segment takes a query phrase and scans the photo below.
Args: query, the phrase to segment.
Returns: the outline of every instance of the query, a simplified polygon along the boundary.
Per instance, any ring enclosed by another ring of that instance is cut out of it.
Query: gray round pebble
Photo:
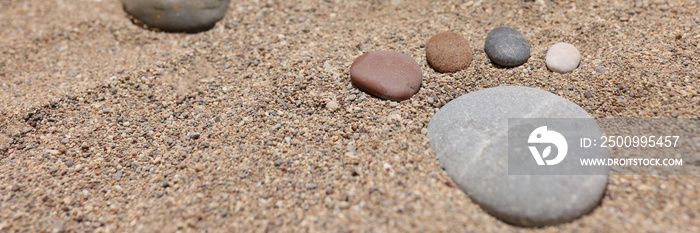
[[[508,175],[508,118],[591,118],[587,112],[574,103],[543,90],[526,87],[505,86],[487,89],[467,94],[453,100],[440,109],[431,120],[428,127],[428,138],[441,164],[459,187],[475,202],[492,215],[512,224],[523,226],[542,226],[570,221],[589,212],[598,205],[606,187],[607,175]],[[607,153],[600,157],[607,158]]]
[[[605,73],[607,72],[607,68],[603,66],[597,66],[594,68],[594,72],[595,71],[598,73]]]
[[[123,7],[126,12],[150,27],[157,28],[164,31],[173,32],[189,32],[191,33],[204,31],[213,27],[217,22],[223,18],[227,10],[230,0],[198,0],[194,1],[188,0],[122,0]]]
[[[525,63],[530,58],[530,47],[528,42],[524,36],[521,33],[514,29],[509,27],[498,27],[489,32],[485,40],[484,50],[493,63],[505,67],[514,67]]]

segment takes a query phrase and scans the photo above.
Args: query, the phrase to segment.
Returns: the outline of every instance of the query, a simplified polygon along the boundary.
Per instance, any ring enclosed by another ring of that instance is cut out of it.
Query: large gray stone
[[[484,50],[492,62],[503,67],[515,67],[527,62],[530,56],[530,47],[528,42],[524,36],[521,33],[514,29],[509,27],[498,27],[489,32],[485,41]]]
[[[590,175],[509,175],[509,148],[508,144],[509,130],[521,126],[516,124],[509,125],[509,118],[583,118],[579,120],[594,121],[587,112],[574,103],[543,90],[526,87],[506,86],[482,90],[467,94],[453,100],[440,109],[431,120],[428,127],[428,138],[440,162],[450,176],[471,199],[492,215],[512,224],[523,226],[540,226],[560,223],[572,220],[586,214],[599,204],[607,183],[607,166]],[[527,162],[538,166],[530,153],[522,158],[529,158]],[[608,158],[607,151],[595,157]],[[593,131],[600,132],[598,126],[594,124]],[[577,142],[569,142],[570,147]],[[570,158],[569,162],[576,162]]]
[[[213,27],[226,13],[230,0],[122,0],[123,7],[126,12],[150,27],[157,28],[164,31],[173,32],[198,32],[207,30]]]

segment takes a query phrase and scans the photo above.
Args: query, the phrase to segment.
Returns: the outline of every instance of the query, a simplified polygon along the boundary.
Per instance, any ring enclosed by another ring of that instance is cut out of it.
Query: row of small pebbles
[[[399,101],[408,99],[418,91],[422,82],[422,74],[418,65],[411,57],[397,52],[381,51],[368,53],[357,58],[351,67],[351,79],[354,84],[371,94],[381,98]],[[438,72],[445,73],[454,73],[468,68],[473,58],[473,50],[469,45],[468,40],[456,33],[447,31],[438,33],[429,39],[426,45],[426,59],[429,65]],[[526,38],[515,29],[507,27],[498,27],[489,32],[485,41],[484,50],[487,55],[494,64],[504,67],[514,67],[524,64],[530,58],[530,47]],[[550,48],[546,56],[546,64],[549,69],[555,72],[564,73],[570,72],[577,68],[582,57],[574,45],[566,43],[557,43]]]
[[[360,88],[380,98],[401,101],[409,98],[417,92],[422,82],[422,74],[419,67],[412,58],[406,55],[394,52],[383,51],[364,55],[355,60],[351,68],[352,81]],[[175,0],[121,0],[125,11],[148,26],[166,31],[177,32],[198,32],[210,29],[225,15],[230,0],[207,0],[197,1]],[[452,73],[468,68],[472,60],[472,49],[465,38],[453,32],[441,32],[432,37],[426,45],[426,58],[429,65],[437,71],[443,73]],[[486,53],[495,64],[506,67],[518,66],[526,62],[530,56],[530,47],[524,36],[516,30],[508,27],[500,27],[489,32],[485,42],[484,49]],[[547,54],[547,66],[553,71],[562,73],[569,72],[577,67],[581,56],[573,45],[565,46],[557,43]],[[372,63],[375,61],[382,61],[391,63]],[[410,66],[414,69],[404,69]],[[395,64],[390,62],[399,62]]]
[[[514,67],[524,64],[530,58],[530,47],[526,38],[519,32],[513,28],[505,27],[499,27],[489,32],[485,41],[484,50],[493,63],[505,67]],[[578,50],[575,46],[568,43],[558,43],[550,47],[545,58],[546,65],[551,70],[555,72],[562,73],[570,72],[577,68],[581,60],[581,56]]]

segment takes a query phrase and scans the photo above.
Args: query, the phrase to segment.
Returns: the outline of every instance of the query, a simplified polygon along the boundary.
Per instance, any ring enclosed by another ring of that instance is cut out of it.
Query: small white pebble
[[[335,111],[336,110],[340,107],[338,103],[339,102],[333,101],[331,101],[326,104],[326,108],[331,111]]]
[[[581,56],[579,51],[575,46],[568,43],[558,43],[550,47],[545,58],[547,67],[551,70],[555,72],[561,73],[565,73],[570,72],[577,68],[581,60]]]
[[[60,155],[61,153],[59,150],[51,149],[46,151],[48,152],[48,153],[52,155]]]
[[[346,99],[347,101],[351,101],[355,100],[357,96],[355,94],[352,94],[348,95]]]
[[[422,128],[421,131],[422,134],[426,135],[428,132],[427,128]]]

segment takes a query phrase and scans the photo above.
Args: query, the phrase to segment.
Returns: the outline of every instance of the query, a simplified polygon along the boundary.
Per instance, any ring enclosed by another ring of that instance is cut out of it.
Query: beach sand
[[[546,90],[576,103],[596,118],[700,118],[700,26],[698,1],[405,1],[397,0],[349,1],[233,1],[225,17],[211,30],[196,34],[163,33],[146,30],[131,23],[118,0],[86,0],[24,1],[0,0],[0,232],[223,232],[398,232],[402,231],[437,232],[700,232],[700,176],[611,176],[600,207],[573,222],[540,228],[522,228],[504,223],[485,212],[453,183],[439,164],[425,134],[429,120],[440,107],[458,96],[486,88],[508,85],[529,86]],[[409,100],[397,104],[365,94],[350,83],[349,66],[362,53],[390,49],[410,55],[422,66],[423,88]],[[474,60],[468,69],[452,74],[437,73],[427,65],[423,46],[432,35],[448,29],[465,37],[474,49]],[[482,49],[487,32],[499,26],[509,26],[522,32],[531,44],[531,59],[520,67],[505,69],[493,66]],[[549,72],[543,60],[548,48],[558,42],[570,42],[582,52],[581,65],[570,74]],[[339,103],[338,110],[324,108],[330,100]],[[686,161],[699,167],[700,161]]]

